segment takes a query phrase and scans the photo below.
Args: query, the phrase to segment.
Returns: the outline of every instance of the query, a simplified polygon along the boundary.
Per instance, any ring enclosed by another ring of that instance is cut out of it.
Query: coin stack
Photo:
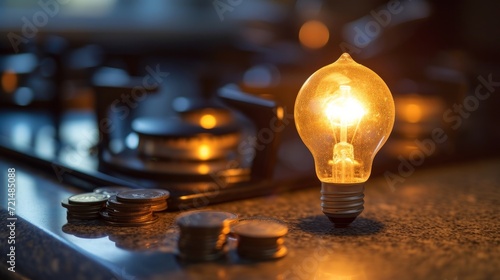
[[[141,226],[153,224],[158,221],[158,217],[153,212],[163,211],[167,209],[167,204],[166,200],[169,196],[169,191],[158,189],[133,189],[118,192],[116,195],[110,197],[106,203],[106,208],[100,211],[100,215],[106,223],[116,226]]]
[[[230,230],[230,225],[237,220],[237,215],[232,213],[219,211],[205,210],[200,211],[191,211],[178,215],[176,219],[176,223],[180,229],[180,234],[178,242],[178,256],[182,259],[190,261],[209,261],[218,259],[225,254],[224,250],[226,242],[226,237]]]
[[[79,221],[86,220],[98,219],[100,215],[99,213],[101,209],[105,206],[106,201],[108,200],[109,196],[105,194],[88,193],[84,193],[71,196],[61,202],[62,206],[67,209],[67,218],[68,222],[75,222]]]
[[[167,209],[167,200],[170,194],[167,190],[159,189],[134,189],[132,190],[124,191],[117,194],[116,197],[117,201],[123,203],[137,206],[142,205],[150,205],[152,212],[158,212],[163,211]]]
[[[232,228],[232,232],[236,235],[238,242],[237,253],[241,258],[255,260],[268,260],[277,259],[283,257],[287,254],[287,249],[284,245],[284,236],[287,234],[288,230],[287,226],[280,222],[269,220],[253,219],[249,220],[241,221]]]

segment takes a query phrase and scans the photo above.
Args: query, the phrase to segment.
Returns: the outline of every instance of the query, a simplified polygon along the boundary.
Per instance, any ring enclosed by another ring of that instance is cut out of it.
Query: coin
[[[152,224],[159,220],[157,216],[153,215],[153,211],[161,211],[167,209],[167,204],[166,200],[169,196],[169,192],[165,190],[153,189],[131,189],[122,191],[117,194],[110,197],[106,203],[106,207],[100,211],[101,218],[108,224],[116,226],[143,226]]]
[[[201,228],[203,229],[218,228],[223,227],[225,223],[232,223],[237,219],[237,215],[229,212],[218,211],[208,210],[199,210],[193,211],[186,212],[177,216],[176,220],[176,224],[180,227],[188,227],[191,229]]]
[[[149,202],[142,202],[118,201],[116,196],[112,196],[108,199],[107,206],[108,208],[117,210],[130,212],[135,211],[141,211],[141,209],[148,208],[155,212],[165,211],[168,207],[166,200],[161,200]]]
[[[221,234],[221,235],[213,237],[213,236],[208,237],[204,236],[193,236],[186,234],[182,234],[184,235],[181,235],[178,241],[178,245],[179,247],[188,248],[199,249],[203,247],[204,248],[213,248],[215,243],[215,246],[222,245],[226,242],[226,235]]]
[[[99,217],[99,211],[104,205],[104,199],[100,196],[93,196],[88,194],[75,195],[61,201],[62,206],[67,209],[67,220],[71,223],[80,221],[98,219]]]
[[[247,252],[248,251],[237,250],[239,256],[240,256],[247,259],[258,260],[269,260],[278,259],[284,257],[288,253],[288,249],[283,246],[278,249],[273,251],[270,253],[263,253],[261,252],[254,254]]]
[[[135,189],[121,192],[117,194],[117,200],[120,202],[126,202],[139,203],[152,202],[161,200],[165,200],[169,197],[170,193],[166,190],[160,189]]]
[[[257,219],[255,220],[248,220],[239,222],[237,225],[233,226],[232,231],[238,235],[241,236],[259,238],[276,238],[281,237],[287,234],[288,230],[287,226],[280,223],[267,220],[263,220]]]
[[[117,222],[113,221],[105,220],[105,224],[106,223],[110,225],[122,227],[130,227],[147,226],[156,223],[159,219],[159,217],[155,215],[153,215],[152,219],[148,220],[144,222]]]
[[[103,203],[107,201],[110,195],[91,193],[82,193],[84,194],[79,194],[71,196],[68,198],[69,204],[81,204],[94,205],[98,205]]]
[[[128,222],[132,223],[145,222],[152,219],[153,217],[153,213],[151,212],[138,216],[116,216],[110,215],[108,211],[106,210],[101,210],[99,213],[103,219],[107,221],[120,222],[126,223]]]
[[[60,202],[62,206],[70,211],[80,212],[93,211],[91,210],[97,211],[101,209],[103,207],[102,204],[95,205],[77,204],[70,204],[68,200],[69,199],[64,199]]]
[[[151,210],[151,206],[148,204],[143,204],[129,203],[121,202],[117,201],[116,196],[111,196],[108,200],[105,207],[110,208],[118,211],[135,212],[139,212],[149,210],[147,211]]]
[[[255,260],[270,260],[283,257],[287,254],[287,250],[284,244],[284,236],[288,233],[288,228],[284,223],[267,219],[246,219],[248,220],[241,221],[232,227],[231,231],[236,235],[238,241],[237,252],[240,257]]]
[[[69,220],[73,219],[80,220],[91,220],[99,218],[99,214],[87,215],[81,215],[73,214],[68,212],[67,215],[67,219]]]
[[[250,239],[246,237],[241,236],[237,237],[239,238],[240,247],[246,247],[244,246],[251,247],[256,247],[264,249],[267,248],[273,248],[277,246],[285,244],[284,243],[284,238],[282,237],[276,239],[272,238],[252,238]]]
[[[129,211],[131,212],[125,211],[118,211],[108,207],[106,209],[109,215],[113,216],[128,217],[142,216],[148,214],[152,214],[152,210],[150,209],[145,210],[147,211]]]
[[[168,191],[162,190],[138,190],[126,189],[130,196],[129,200],[119,201],[115,195],[110,197],[109,193],[116,192],[121,193],[121,190],[125,191],[123,187],[107,187],[96,189],[94,193],[86,193],[72,196],[61,201],[61,205],[67,209],[67,216],[68,222],[74,222],[102,218],[107,224],[118,226],[141,226],[153,224],[154,222],[158,221],[158,217],[153,215],[153,211],[161,211],[167,209],[167,205],[166,198],[168,198]]]
[[[67,213],[67,217],[71,218],[82,219],[95,219],[99,218],[99,216],[98,214],[86,215],[82,215]]]
[[[94,189],[94,193],[101,194],[106,194],[110,196],[115,195],[123,191],[131,190],[131,188],[122,186],[108,186],[104,187],[101,187]]]
[[[151,207],[148,205],[141,206],[140,208],[124,208],[116,207],[110,204],[106,204],[106,209],[107,209],[111,211],[123,213],[141,213],[148,212],[152,211]]]
[[[178,257],[184,260],[193,261],[208,261],[215,260],[221,257],[225,254],[225,246],[227,239],[227,235],[230,231],[230,224],[237,220],[237,215],[232,213],[220,211],[208,210],[200,210],[198,211],[191,211],[183,213],[177,216],[175,220],[180,229],[180,235],[178,241]]]
[[[158,212],[163,211],[169,208],[168,207],[168,206],[166,202],[163,203],[154,205],[151,205],[151,210],[155,212]]]

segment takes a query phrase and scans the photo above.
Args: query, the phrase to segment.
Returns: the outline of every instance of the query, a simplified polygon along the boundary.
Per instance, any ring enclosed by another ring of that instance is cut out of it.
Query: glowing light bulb
[[[393,128],[395,113],[394,102],[391,93],[384,81],[373,71],[355,62],[348,53],[344,53],[337,61],[320,69],[310,76],[299,91],[295,104],[294,116],[299,135],[314,157],[316,174],[322,183],[321,197],[323,213],[338,227],[344,227],[350,224],[363,210],[364,185],[371,173],[372,163],[376,154],[387,140]]]

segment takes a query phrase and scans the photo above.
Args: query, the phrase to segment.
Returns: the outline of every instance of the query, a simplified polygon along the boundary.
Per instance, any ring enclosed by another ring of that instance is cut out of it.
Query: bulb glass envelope
[[[369,178],[374,157],[386,141],[392,131],[395,115],[394,101],[390,91],[385,83],[376,73],[364,66],[356,62],[345,52],[337,61],[320,69],[310,76],[300,90],[295,103],[294,116],[299,135],[314,157],[316,173],[320,181],[327,183],[363,183]]]

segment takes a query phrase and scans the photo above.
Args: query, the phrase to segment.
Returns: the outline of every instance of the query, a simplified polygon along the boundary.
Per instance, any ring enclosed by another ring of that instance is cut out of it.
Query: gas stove
[[[0,154],[46,172],[61,183],[72,185],[90,191],[97,187],[116,185],[138,188],[161,188],[170,191],[169,209],[174,210],[204,207],[211,204],[280,192],[318,184],[312,158],[297,136],[291,110],[275,101],[246,93],[236,85],[227,85],[219,88],[212,98],[177,99],[177,109],[161,116],[122,117],[115,103],[124,92],[132,92],[139,84],[133,79],[118,81],[111,77],[109,71],[101,71],[94,76],[93,83],[96,105],[93,111],[66,110],[58,119],[46,110],[31,110],[8,109],[0,111]],[[154,95],[159,87],[150,87],[144,90],[144,95]]]

